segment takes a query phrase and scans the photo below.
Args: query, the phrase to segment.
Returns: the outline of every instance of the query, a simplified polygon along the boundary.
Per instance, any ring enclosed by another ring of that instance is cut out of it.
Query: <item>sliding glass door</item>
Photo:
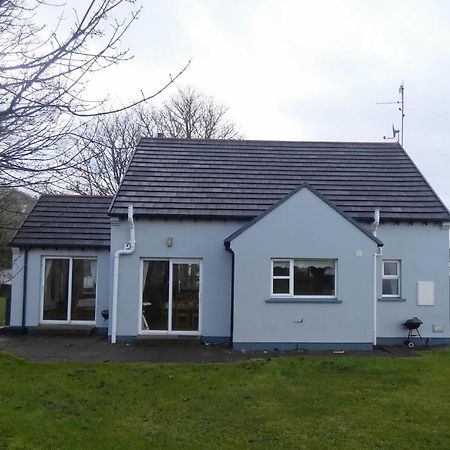
[[[90,258],[69,258],[44,258],[43,263],[42,300],[41,321],[51,323],[95,323],[95,318],[97,275],[97,263],[96,259]]]
[[[172,318],[172,330],[177,331],[198,331],[199,295],[199,277],[200,267],[198,263],[172,263],[172,296],[171,300]]]
[[[142,330],[155,330],[168,331],[168,305],[169,283],[169,261],[144,261],[143,266],[144,274],[143,281],[142,314]]]
[[[143,267],[142,302],[140,327],[142,333],[165,334],[199,334],[200,282],[200,261],[182,260],[144,260]]]
[[[43,311],[43,320],[62,321],[67,320],[68,310],[68,296],[69,274],[69,259],[45,259],[44,274],[44,288]]]

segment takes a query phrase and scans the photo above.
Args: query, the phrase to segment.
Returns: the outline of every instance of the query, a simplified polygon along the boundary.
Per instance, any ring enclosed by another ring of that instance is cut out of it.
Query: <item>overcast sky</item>
[[[377,102],[398,100],[398,87],[404,79],[406,104],[405,131],[405,148],[444,201],[450,207],[450,1],[362,1],[237,0],[233,1],[145,0],[139,20],[133,26],[123,43],[135,54],[134,59],[98,77],[92,86],[99,95],[106,93],[124,102],[137,95],[141,88],[148,92],[157,89],[192,58],[192,64],[177,85],[190,84],[230,106],[230,116],[239,126],[247,139],[367,141],[383,141],[383,135],[392,135],[392,123],[400,127],[400,114],[395,105],[376,105]]]

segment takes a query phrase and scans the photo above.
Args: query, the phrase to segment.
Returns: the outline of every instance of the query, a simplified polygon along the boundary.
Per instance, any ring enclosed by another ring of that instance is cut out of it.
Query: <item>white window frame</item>
[[[293,288],[293,277],[291,276],[293,272],[293,260],[284,258],[275,258],[271,260],[271,295],[274,296],[292,296]],[[273,288],[274,282],[273,284],[274,279],[288,279],[289,281],[289,293],[280,293],[274,294]],[[287,276],[274,276],[273,274],[274,266],[274,262],[288,262],[289,264],[289,275]]]
[[[138,335],[170,335],[201,336],[202,324],[202,295],[203,287],[203,260],[199,258],[141,258],[140,261],[139,299],[138,322]],[[169,278],[168,282],[169,286],[168,293],[168,330],[144,330],[142,327],[143,287],[144,261],[164,261],[169,263]],[[173,264],[188,264],[199,264],[199,285],[198,326],[198,330],[188,331],[173,330],[172,319],[172,298],[173,294],[172,290],[173,280]]]
[[[40,323],[45,324],[66,324],[95,325],[96,323],[98,296],[98,258],[93,256],[63,256],[60,255],[56,256],[46,256],[42,257],[41,280],[41,288]],[[72,292],[73,264],[73,260],[95,260],[97,263],[97,272],[95,282],[96,289],[95,290],[95,315],[93,321],[85,321],[71,320]],[[69,260],[68,287],[67,320],[47,320],[43,319],[44,313],[45,277],[46,260],[50,259],[62,259]]]
[[[337,298],[337,284],[338,264],[337,259],[333,258],[300,258],[271,258],[271,271],[270,275],[271,285],[271,297],[281,298],[285,297],[300,298],[334,299]],[[294,295],[294,261],[301,261],[305,260],[320,261],[325,261],[329,260],[334,261],[334,268],[335,272],[334,281],[334,295],[316,295],[312,294],[306,295]],[[289,279],[289,293],[274,293],[273,288],[273,279]],[[289,276],[274,276],[273,273],[274,262],[289,262]]]
[[[401,296],[401,260],[388,259],[386,260],[382,260],[382,287],[381,285],[382,293],[382,297],[385,298],[400,298]],[[384,294],[383,291],[383,280],[386,280],[384,279],[389,280],[398,280],[398,294]],[[397,267],[397,275],[386,275],[384,271],[385,269],[385,263],[395,263]]]

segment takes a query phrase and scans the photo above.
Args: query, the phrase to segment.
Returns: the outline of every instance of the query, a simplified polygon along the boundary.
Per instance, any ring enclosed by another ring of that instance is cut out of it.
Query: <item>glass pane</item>
[[[68,320],[67,314],[68,312],[68,285],[69,263],[69,259],[45,259],[44,278],[44,289],[43,320],[60,320],[64,321]]]
[[[335,295],[335,260],[294,260],[294,295],[309,295],[328,296]]]
[[[172,308],[172,329],[178,331],[198,331],[199,303],[199,265],[195,263],[173,264]]]
[[[289,269],[290,265],[289,261],[273,261],[273,276],[289,276]]]
[[[387,295],[398,296],[399,294],[399,280],[397,279],[383,279],[382,282],[382,293],[383,295]]]
[[[97,260],[81,259],[74,259],[72,269],[72,292],[71,315],[71,320],[76,321],[95,321],[96,290],[97,270]]]
[[[289,294],[289,279],[273,279],[273,293],[276,294]]]
[[[397,276],[398,274],[398,264],[397,262],[393,262],[385,261],[384,264],[384,275],[390,275]]]
[[[169,261],[144,261],[143,268],[143,288],[142,311],[142,330],[168,330],[168,305]]]

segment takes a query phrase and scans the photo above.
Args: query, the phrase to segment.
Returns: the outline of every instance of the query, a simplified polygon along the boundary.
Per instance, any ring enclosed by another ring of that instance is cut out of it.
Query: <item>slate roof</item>
[[[450,221],[449,213],[402,147],[396,143],[294,142],[234,140],[200,140],[157,138],[143,138],[138,145],[127,172],[110,208],[111,215],[126,215],[128,204],[133,203],[136,216],[253,219],[277,202],[302,183],[307,182],[330,201],[356,220],[371,222],[375,208],[380,207],[382,220],[407,221]]]
[[[56,248],[60,247],[95,248],[110,248],[110,218],[107,211],[113,197],[85,196],[74,195],[70,196],[62,195],[42,195],[39,199],[27,218],[8,245],[16,247],[49,247]]]

